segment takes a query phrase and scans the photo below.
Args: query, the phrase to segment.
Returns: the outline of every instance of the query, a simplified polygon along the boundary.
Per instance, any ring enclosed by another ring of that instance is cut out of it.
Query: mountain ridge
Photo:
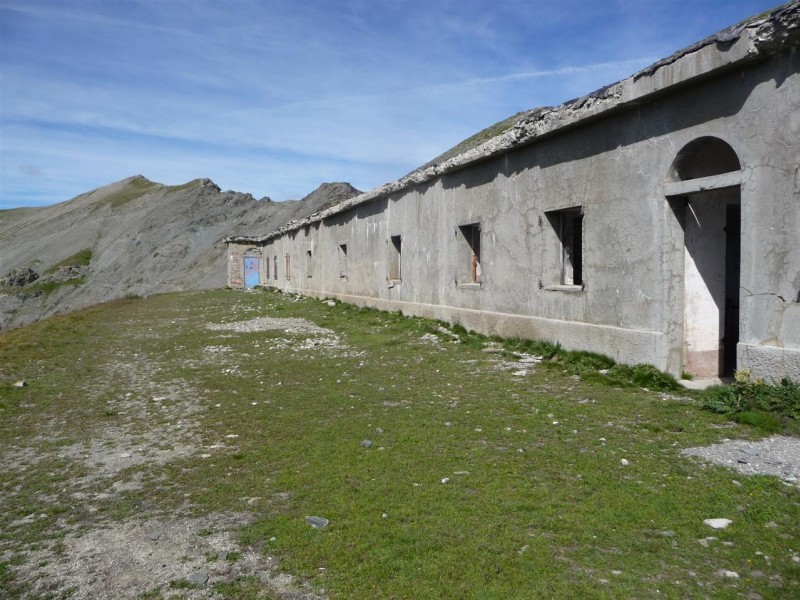
[[[360,193],[347,182],[325,183],[300,200],[274,202],[267,197],[257,200],[249,193],[222,190],[208,178],[196,179],[181,185],[169,186],[136,175],[84,193],[49,207],[0,210],[0,282],[13,271],[28,268],[38,277],[24,285],[9,285],[10,277],[0,289],[0,330],[26,324],[47,316],[131,295],[224,287],[226,279],[226,258],[223,240],[227,235],[270,231],[290,220],[304,217]],[[87,265],[60,264],[80,254],[91,257]]]

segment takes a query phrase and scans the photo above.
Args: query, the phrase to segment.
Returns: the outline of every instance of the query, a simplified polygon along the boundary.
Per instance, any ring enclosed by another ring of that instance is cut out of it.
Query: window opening
[[[273,258],[273,279],[276,280],[278,279],[278,258],[276,254]]]
[[[306,266],[307,278],[310,279],[312,278],[312,251],[310,250],[306,250]]]
[[[582,223],[583,215],[580,209],[573,209],[560,212],[560,230],[559,237],[562,245],[561,280],[561,285],[582,285],[583,281],[582,274]]]
[[[291,278],[290,258],[290,254],[286,254],[285,257],[285,276],[286,280],[290,280]]]
[[[389,275],[389,280],[394,281],[401,281],[401,265],[402,243],[400,234],[395,236],[391,236],[390,241],[390,246],[389,250],[390,254]]]
[[[583,270],[582,225],[583,216],[582,206],[545,213],[557,239],[558,256],[552,264],[554,269],[553,280],[557,279],[558,284],[566,286],[580,286],[584,285]]]
[[[348,275],[347,245],[348,244],[339,244],[338,256],[339,274],[340,279],[347,279]]]
[[[468,283],[481,283],[482,279],[481,264],[480,223],[459,226],[459,228],[469,248],[468,279]]]

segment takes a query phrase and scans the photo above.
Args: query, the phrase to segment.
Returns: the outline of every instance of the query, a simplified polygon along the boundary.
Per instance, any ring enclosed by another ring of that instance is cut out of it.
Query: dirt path
[[[142,505],[137,518],[118,520],[105,512],[106,505],[127,493],[168,483],[159,467],[178,460],[202,461],[237,449],[235,435],[205,443],[199,432],[200,414],[205,409],[201,391],[184,378],[158,383],[159,363],[152,357],[120,351],[85,389],[85,406],[94,411],[107,391],[109,372],[122,389],[132,390],[105,400],[104,413],[114,419],[88,426],[77,440],[65,435],[64,427],[83,420],[74,408],[46,424],[35,439],[23,439],[0,454],[0,471],[23,481],[26,473],[52,465],[69,465],[70,476],[61,477],[58,493],[38,494],[36,510],[10,523],[9,529],[21,533],[17,543],[0,544],[0,562],[7,562],[25,597],[56,596],[79,600],[99,598],[222,598],[220,584],[248,580],[267,597],[292,600],[321,598],[298,580],[277,570],[277,561],[260,547],[242,547],[237,540],[237,530],[253,520],[249,512],[200,514],[188,493],[180,509],[167,514],[153,506]],[[315,334],[328,342],[331,332],[298,319],[286,320],[273,319],[267,322],[246,322],[210,328],[229,331],[249,331],[257,327]],[[219,369],[231,363],[223,346],[210,344],[204,348],[202,361]],[[24,501],[25,484],[0,488],[0,504],[10,507]],[[81,517],[52,518],[66,500]],[[49,541],[27,542],[27,534],[45,526],[47,534],[36,538]]]

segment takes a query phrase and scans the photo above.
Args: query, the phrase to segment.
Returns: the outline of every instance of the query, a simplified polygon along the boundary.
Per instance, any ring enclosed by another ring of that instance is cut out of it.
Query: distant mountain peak
[[[319,200],[324,200],[324,205],[319,208],[322,209],[344,201],[354,196],[358,195],[362,192],[347,182],[329,182],[323,183],[315,190],[303,198],[301,202],[315,202]]]
[[[204,178],[200,180],[203,187],[209,187],[214,188],[218,191],[221,191],[221,188],[214,182],[210,179],[208,178]]]
[[[292,219],[300,219],[360,193],[347,182],[324,183],[301,201],[274,202],[265,197],[258,203],[251,194],[221,190],[210,178],[199,178],[180,185],[169,186],[135,175],[80,195],[67,202],[4,214],[0,226],[3,251],[0,255],[0,279],[8,273],[15,283],[19,277],[11,271],[31,265],[44,276],[48,271],[70,279],[46,282],[58,284],[50,293],[37,292],[36,282],[23,281],[8,293],[0,293],[0,330],[28,323],[49,315],[128,295],[225,286],[227,257],[222,239],[240,231],[257,234],[269,233]],[[90,257],[80,272],[59,273],[63,262],[88,250]]]

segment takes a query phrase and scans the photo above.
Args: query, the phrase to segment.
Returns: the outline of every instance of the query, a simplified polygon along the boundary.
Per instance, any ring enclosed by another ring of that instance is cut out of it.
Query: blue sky
[[[348,181],[363,191],[400,177],[482,128],[519,111],[563,102],[623,78],[645,66],[727,26],[776,5],[775,0],[284,0],[0,0],[0,209],[51,204],[135,174],[172,185],[207,176],[222,187],[279,200],[302,197],[326,181]]]

